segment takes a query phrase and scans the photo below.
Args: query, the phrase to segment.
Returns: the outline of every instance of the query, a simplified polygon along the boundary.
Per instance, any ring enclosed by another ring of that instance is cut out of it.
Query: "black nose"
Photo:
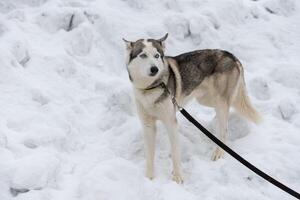
[[[150,69],[151,74],[149,75],[151,76],[155,76],[157,73],[159,69],[155,66],[152,66]]]

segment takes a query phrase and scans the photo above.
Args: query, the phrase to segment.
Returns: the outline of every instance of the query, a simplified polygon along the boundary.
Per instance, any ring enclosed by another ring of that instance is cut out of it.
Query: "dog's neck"
[[[142,90],[147,91],[149,91],[157,88],[162,86],[162,84],[165,84],[165,80],[164,82],[165,76],[164,76],[160,78],[155,81],[149,86],[146,88]]]
[[[162,91],[162,92],[154,102],[154,103],[158,103],[162,101],[167,98],[170,94],[173,95],[177,94],[176,93],[176,80],[175,75],[167,59],[165,59],[165,71],[163,75],[158,79],[148,86],[147,88],[143,89],[139,89],[137,90],[143,93],[141,94],[153,94],[153,92],[155,92]]]

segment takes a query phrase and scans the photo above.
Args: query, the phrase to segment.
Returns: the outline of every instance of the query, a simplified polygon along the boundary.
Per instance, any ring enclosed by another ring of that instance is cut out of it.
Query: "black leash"
[[[164,89],[168,91],[168,92],[171,96],[173,104],[176,106],[184,117],[193,124],[201,131],[210,139],[216,144],[233,157],[249,169],[261,177],[269,182],[282,190],[298,199],[300,199],[300,194],[294,190],[290,188],[273,178],[256,167],[242,157],[230,148],[211,133],[204,127],[195,119],[183,108],[178,105],[174,96],[172,96],[168,90],[168,89],[164,83],[160,84]]]
[[[225,151],[245,166],[251,170],[258,175],[274,185],[291,195],[298,199],[300,199],[300,194],[273,178],[256,167],[250,163],[230,148],[221,141],[211,133],[204,127],[195,119],[184,109],[179,107],[179,111],[183,114],[183,116],[193,124],[215,143],[219,146]]]

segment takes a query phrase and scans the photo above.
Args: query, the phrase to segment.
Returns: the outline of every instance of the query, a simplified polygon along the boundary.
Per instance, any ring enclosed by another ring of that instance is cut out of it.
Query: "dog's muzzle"
[[[150,71],[150,76],[154,76],[158,73],[159,69],[155,66],[151,66]]]

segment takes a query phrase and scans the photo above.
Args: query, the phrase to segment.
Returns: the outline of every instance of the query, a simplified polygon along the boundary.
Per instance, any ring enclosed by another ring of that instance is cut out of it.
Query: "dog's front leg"
[[[137,108],[140,119],[142,123],[144,136],[145,144],[146,167],[146,175],[149,179],[153,179],[154,177],[154,164],[155,148],[156,128],[156,122],[155,118],[147,114],[147,113],[139,102],[137,102]]]
[[[155,121],[152,119],[148,119],[146,122],[145,120],[143,124],[144,134],[145,143],[146,157],[146,175],[149,179],[153,179],[154,177],[154,164],[155,148],[155,144],[156,128]]]
[[[174,116],[173,122],[166,123],[166,125],[168,132],[171,148],[171,154],[173,165],[173,177],[172,179],[178,183],[183,183],[183,178],[182,174],[181,161],[180,151],[179,138],[178,126],[176,118]]]
[[[166,112],[171,116],[169,116],[163,121],[167,129],[169,137],[171,149],[171,154],[173,165],[173,177],[172,179],[178,183],[183,183],[183,179],[181,163],[180,148],[179,140],[179,136],[178,125],[176,117],[176,112],[173,106],[172,112]]]

